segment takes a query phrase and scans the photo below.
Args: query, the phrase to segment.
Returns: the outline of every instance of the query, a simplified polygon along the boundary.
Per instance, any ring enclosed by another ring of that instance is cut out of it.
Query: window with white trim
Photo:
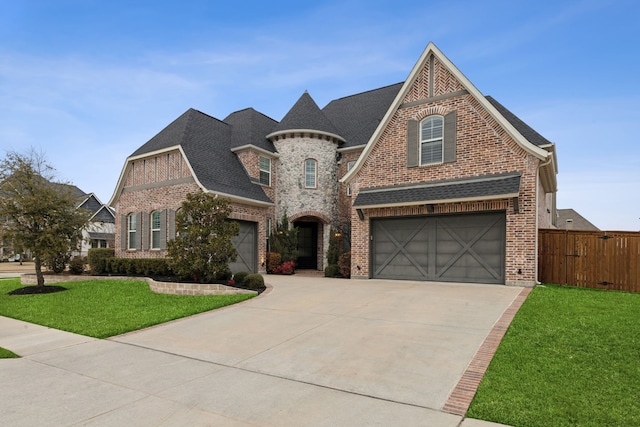
[[[151,219],[150,223],[151,229],[151,249],[160,249],[160,245],[161,245],[160,241],[161,225],[161,213],[158,211],[151,213]]]
[[[270,186],[271,172],[271,159],[260,155],[259,162],[259,167],[260,171],[259,180],[260,184]]]
[[[316,188],[317,182],[317,161],[314,159],[306,159],[304,164],[305,182],[305,188]]]
[[[130,250],[136,249],[136,237],[137,233],[136,214],[129,214],[127,218],[127,223],[128,243],[127,248]]]
[[[429,116],[420,123],[420,165],[437,164],[443,162],[443,116]]]

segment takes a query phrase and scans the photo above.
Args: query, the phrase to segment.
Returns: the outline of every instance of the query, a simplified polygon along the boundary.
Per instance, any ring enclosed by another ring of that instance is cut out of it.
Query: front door
[[[298,228],[298,250],[297,269],[317,269],[317,245],[318,223],[314,222],[295,222],[294,226]]]

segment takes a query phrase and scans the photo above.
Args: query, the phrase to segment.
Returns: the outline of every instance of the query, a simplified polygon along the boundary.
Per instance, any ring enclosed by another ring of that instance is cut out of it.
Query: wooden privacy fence
[[[596,231],[585,231],[541,229],[539,233],[538,259],[539,267],[539,281],[543,283],[565,284],[571,286],[617,290],[632,292],[640,292],[640,232]]]

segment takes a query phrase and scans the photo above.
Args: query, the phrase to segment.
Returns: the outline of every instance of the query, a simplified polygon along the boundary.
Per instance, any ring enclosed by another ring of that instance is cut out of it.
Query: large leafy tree
[[[208,193],[200,191],[196,193],[189,193],[176,215],[176,238],[168,242],[168,254],[173,271],[179,276],[189,278],[202,283],[211,282],[219,278],[227,272],[229,263],[236,260],[237,253],[232,244],[232,238],[239,233],[239,226],[237,222],[227,220],[232,210],[227,199],[216,197]]]
[[[43,155],[32,149],[26,153],[10,151],[0,161],[0,217],[3,221],[1,232],[5,241],[11,242],[14,246],[29,250],[34,257],[38,288],[44,286],[43,264],[55,264],[67,258],[70,252],[77,249],[82,239],[82,229],[87,225],[89,218],[89,211],[77,208],[77,201],[72,194],[71,187],[55,180],[55,169],[48,164]]]

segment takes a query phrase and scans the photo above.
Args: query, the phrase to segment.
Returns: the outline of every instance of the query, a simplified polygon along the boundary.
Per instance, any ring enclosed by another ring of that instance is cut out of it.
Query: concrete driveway
[[[374,280],[362,281],[289,276],[266,276],[274,289],[248,302],[106,340],[97,340],[0,318],[0,345],[26,357],[0,361],[0,410],[7,425],[184,425],[365,426],[376,425],[483,426],[492,425],[442,411],[446,401],[495,323],[520,294],[521,288],[487,285],[408,282]]]

